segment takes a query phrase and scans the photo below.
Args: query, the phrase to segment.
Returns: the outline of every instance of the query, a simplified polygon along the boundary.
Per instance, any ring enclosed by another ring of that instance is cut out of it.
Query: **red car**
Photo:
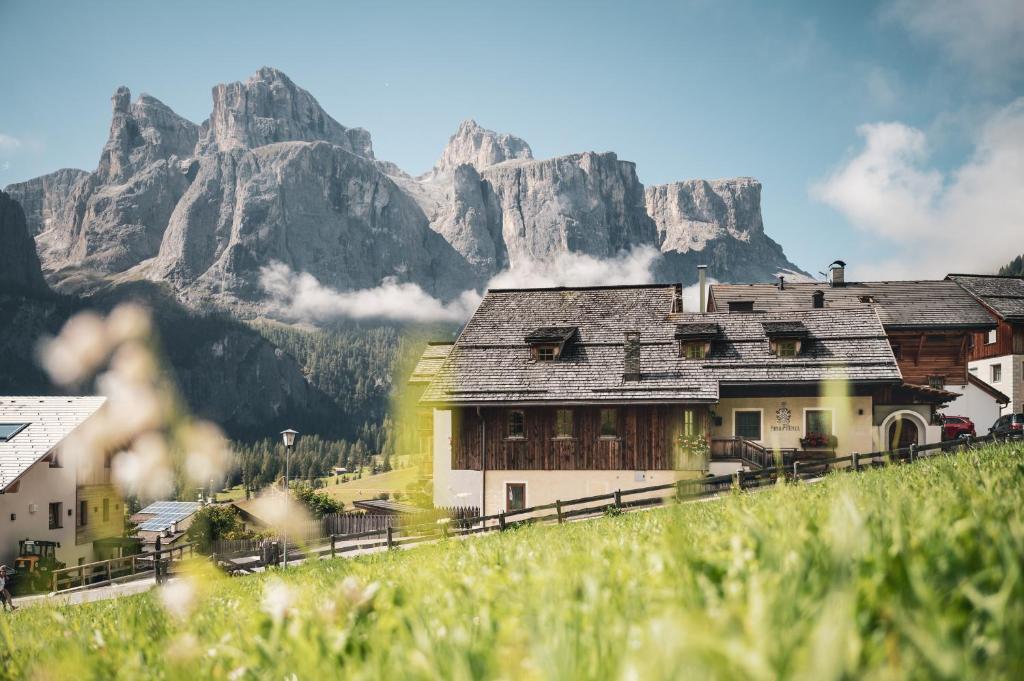
[[[942,415],[942,440],[953,440],[965,436],[975,436],[976,432],[974,422],[969,418],[964,416]]]

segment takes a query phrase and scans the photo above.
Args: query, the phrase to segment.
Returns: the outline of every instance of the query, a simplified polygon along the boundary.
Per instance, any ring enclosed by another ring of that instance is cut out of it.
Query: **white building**
[[[117,548],[103,548],[104,539],[116,541],[122,535],[124,523],[124,503],[111,484],[109,463],[91,471],[62,455],[61,445],[70,434],[100,410],[105,402],[104,397],[18,396],[0,398],[0,563],[10,565],[18,554],[20,540],[51,541],[61,544],[56,551],[57,560],[70,566],[107,557]]]

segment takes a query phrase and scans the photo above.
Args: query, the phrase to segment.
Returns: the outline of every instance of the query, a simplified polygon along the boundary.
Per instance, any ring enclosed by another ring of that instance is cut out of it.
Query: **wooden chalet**
[[[939,412],[970,417],[976,424],[979,434],[984,434],[998,416],[1005,396],[969,378],[968,365],[976,338],[988,334],[996,324],[983,306],[952,280],[851,282],[844,280],[845,264],[837,260],[832,266],[830,282],[788,282],[753,284],[713,284],[709,290],[708,311],[773,314],[785,311],[816,309],[847,309],[870,308],[877,312],[901,372],[902,383],[882,393],[875,406],[875,425],[885,429],[903,444],[936,442],[942,437],[937,418]]]
[[[432,410],[435,506],[480,506],[487,513],[661,483],[765,464],[779,456],[792,459],[873,450],[879,438],[873,419],[874,402],[895,391],[916,391],[905,385],[876,309],[867,305],[745,314],[683,312],[680,285],[490,290],[442,361],[425,368],[419,380],[432,372],[419,404]]]
[[[1008,396],[1008,402],[1002,413],[1019,413],[1024,410],[1024,277],[966,274],[950,274],[947,279],[954,282],[981,304],[995,322],[995,327],[986,331],[975,332],[969,353],[968,369],[970,373]]]

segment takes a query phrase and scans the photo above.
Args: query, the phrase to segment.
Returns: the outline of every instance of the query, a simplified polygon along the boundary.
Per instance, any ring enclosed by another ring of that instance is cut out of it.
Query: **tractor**
[[[26,539],[19,541],[19,555],[14,562],[17,587],[20,593],[48,590],[51,584],[53,571],[65,567],[65,563],[56,560],[56,549],[60,546],[59,542]]]

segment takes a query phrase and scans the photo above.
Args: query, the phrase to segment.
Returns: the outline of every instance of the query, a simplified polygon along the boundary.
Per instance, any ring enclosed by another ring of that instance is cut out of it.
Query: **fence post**
[[[916,444],[910,444],[909,447],[909,460],[912,464],[914,462],[915,456]]]
[[[332,534],[331,537],[331,557],[334,558],[336,557],[336,535]]]
[[[108,560],[106,564],[107,581],[109,582],[112,581],[112,561]]]
[[[799,461],[794,459],[793,466],[793,476],[794,480],[799,480]]]
[[[389,550],[393,548],[393,528],[389,525],[386,530],[386,537],[387,549]]]
[[[504,511],[499,514],[499,530],[503,532],[506,528],[506,524],[505,513]]]
[[[52,582],[52,586],[51,591],[56,593],[57,589],[58,577],[58,572],[56,569],[51,575]]]
[[[559,499],[555,501],[556,506],[557,520],[558,524],[563,524],[564,521],[563,518],[561,502]]]
[[[80,587],[81,586],[85,587],[85,573],[84,566],[79,566]]]
[[[621,509],[622,504],[621,497],[621,489],[617,489],[614,494],[614,504],[616,509]]]

